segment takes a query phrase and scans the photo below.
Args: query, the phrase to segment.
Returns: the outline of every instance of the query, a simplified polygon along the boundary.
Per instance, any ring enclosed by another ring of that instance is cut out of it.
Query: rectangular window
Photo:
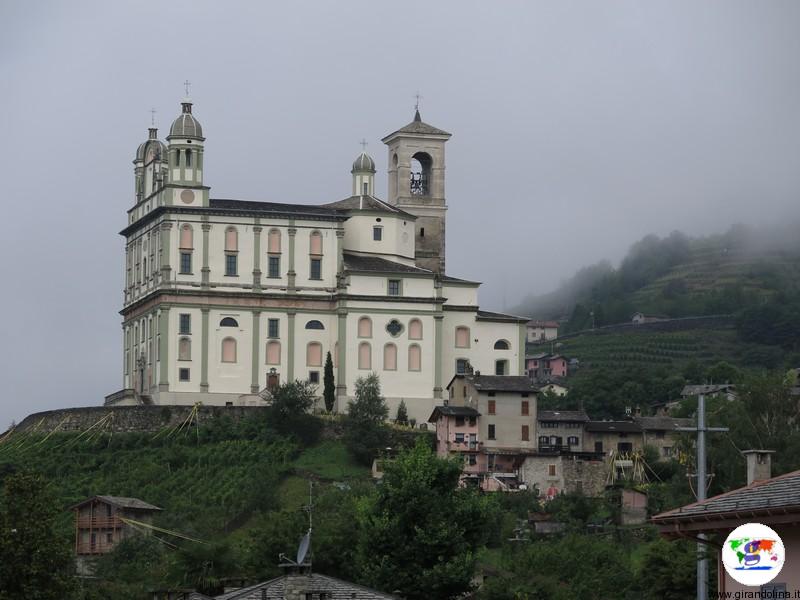
[[[552,464],[548,466],[548,474],[551,478],[556,476],[556,465]]]
[[[471,466],[475,466],[477,463],[477,458],[475,454],[469,454],[468,457],[468,464]]]
[[[455,442],[458,443],[464,443],[464,433],[456,433],[455,436]]]
[[[179,319],[179,333],[183,335],[191,334],[191,314],[180,314]]]
[[[494,400],[489,400],[488,403],[488,411],[487,411],[489,415],[493,415],[496,414],[496,401]]]
[[[388,280],[388,296],[400,296],[400,288],[401,284],[400,280],[390,279],[392,280]]]
[[[268,278],[280,278],[280,256],[268,256]]]
[[[495,425],[493,424],[489,424],[488,427],[488,439],[491,440],[495,440]]]
[[[529,401],[525,400],[524,399],[521,403],[521,415],[529,415]]]
[[[192,252],[180,252],[180,274],[191,274],[192,264]]]
[[[190,381],[190,369],[188,368],[180,368],[179,371],[179,381],[183,382],[187,382]]]
[[[238,272],[237,259],[237,254],[229,253],[225,255],[225,276],[237,276]]]
[[[381,241],[382,239],[382,227],[375,226],[374,228],[373,226],[373,240],[376,241]]]
[[[603,442],[601,441],[596,441],[595,444],[595,452],[599,453],[603,453]]]
[[[456,373],[459,374],[465,374],[467,369],[468,361],[467,359],[457,359],[456,364]]]
[[[457,416],[455,420],[455,426],[458,427],[463,427],[465,423],[465,419],[461,416]]]
[[[310,261],[310,279],[315,280],[322,280],[321,271],[321,259],[317,258],[312,258]]]
[[[279,319],[275,318],[269,318],[268,321],[268,330],[267,334],[268,338],[279,338]]]
[[[320,379],[320,375],[319,371],[310,371],[309,374],[308,381],[313,384],[319,384]]]
[[[571,446],[576,446],[579,444],[579,440],[577,436],[569,436],[568,439],[568,445]]]
[[[522,425],[521,430],[521,440],[524,441],[529,441],[529,426],[527,425]]]

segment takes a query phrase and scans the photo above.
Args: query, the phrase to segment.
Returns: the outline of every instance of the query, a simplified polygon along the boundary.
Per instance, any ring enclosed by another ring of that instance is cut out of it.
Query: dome
[[[362,152],[355,160],[352,167],[352,172],[361,171],[365,171],[374,173],[376,169],[374,161],[369,155],[364,152]]]
[[[202,128],[200,124],[192,114],[191,110],[192,106],[192,102],[185,98],[182,104],[182,114],[177,117],[171,126],[168,138],[176,137],[193,138],[203,140]]]
[[[149,128],[149,138],[138,146],[136,153],[135,161],[142,161],[147,163],[156,156],[165,160],[167,153],[167,149],[164,143],[157,139],[157,128]]]

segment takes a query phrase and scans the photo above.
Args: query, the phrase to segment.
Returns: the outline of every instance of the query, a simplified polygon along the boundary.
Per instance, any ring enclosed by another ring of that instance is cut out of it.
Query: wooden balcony
[[[94,545],[89,542],[78,543],[76,546],[76,554],[81,555],[96,555],[109,553],[114,548],[115,542],[109,543],[103,539],[101,544],[101,540],[98,540]]]
[[[80,530],[114,529],[123,528],[124,524],[117,516],[109,517],[96,517],[79,517],[77,520],[77,528]]]
[[[481,450],[483,446],[482,442],[476,441],[466,441],[466,440],[462,442],[452,441],[447,441],[447,450],[455,452],[477,452]]]

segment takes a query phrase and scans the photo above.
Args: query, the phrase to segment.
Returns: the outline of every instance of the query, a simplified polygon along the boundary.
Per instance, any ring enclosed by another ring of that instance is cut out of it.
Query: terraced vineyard
[[[620,369],[662,367],[679,370],[693,360],[706,367],[720,361],[726,361],[738,366],[769,366],[782,358],[782,353],[774,347],[754,344],[744,344],[738,340],[735,330],[730,328],[662,332],[658,331],[636,330],[621,332],[590,332],[565,340],[555,349],[560,353],[580,361],[581,369],[590,368]]]

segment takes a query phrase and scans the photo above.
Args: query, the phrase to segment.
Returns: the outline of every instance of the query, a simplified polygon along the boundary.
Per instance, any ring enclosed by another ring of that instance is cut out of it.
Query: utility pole
[[[697,417],[697,427],[678,427],[678,431],[697,432],[697,487],[696,498],[698,502],[705,500],[707,480],[706,467],[706,432],[727,432],[729,428],[721,427],[707,427],[705,421],[705,396],[701,392],[698,396]],[[697,566],[697,600],[708,600],[708,560],[705,556],[707,547],[707,535],[700,533],[698,537],[697,551],[698,555]]]

